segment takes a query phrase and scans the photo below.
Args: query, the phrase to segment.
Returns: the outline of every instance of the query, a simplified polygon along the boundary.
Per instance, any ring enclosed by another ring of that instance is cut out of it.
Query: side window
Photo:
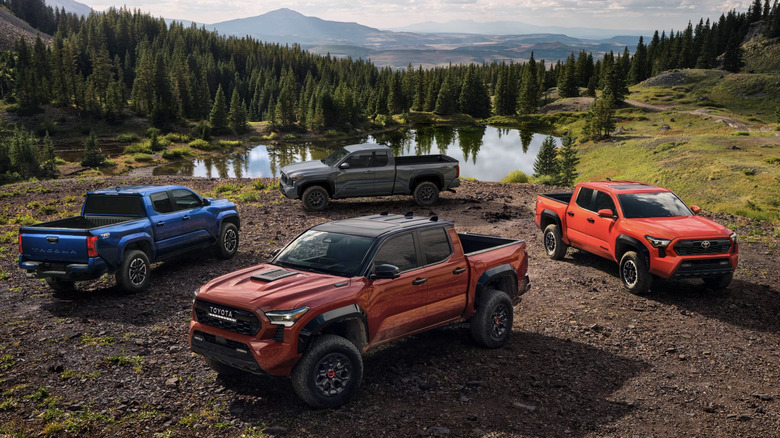
[[[593,210],[592,206],[592,202],[593,194],[594,190],[592,189],[583,187],[580,190],[576,199],[576,204],[582,208],[589,210]]]
[[[426,265],[441,262],[448,258],[452,252],[445,228],[433,228],[431,229],[423,230],[419,232],[422,247]]]
[[[373,167],[383,167],[388,165],[389,161],[388,153],[386,152],[381,152],[381,151],[375,153],[373,163]]]
[[[174,202],[174,210],[180,210],[191,209],[196,208],[201,206],[201,200],[197,195],[190,191],[183,189],[176,189],[172,191]]]
[[[616,211],[615,206],[611,197],[605,192],[597,191],[595,199],[595,206],[592,210],[597,212],[602,209],[607,209],[611,210],[615,215]]]
[[[346,161],[350,165],[350,169],[365,168],[370,167],[371,157],[371,153],[367,153],[363,152],[364,153],[356,153],[350,156]]]
[[[154,193],[150,195],[150,199],[153,207],[156,212],[161,213],[169,213],[174,211],[169,197],[168,192],[160,192],[158,193]]]
[[[385,264],[389,264],[397,266],[402,272],[414,269],[420,266],[417,259],[415,242],[411,233],[407,233],[400,236],[394,237],[384,242],[374,256],[374,266]]]

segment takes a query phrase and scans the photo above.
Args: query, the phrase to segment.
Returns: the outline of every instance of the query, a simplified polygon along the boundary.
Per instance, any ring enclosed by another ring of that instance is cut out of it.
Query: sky
[[[682,29],[691,21],[696,24],[700,18],[718,19],[720,15],[734,9],[744,13],[753,1],[719,0],[273,0],[80,0],[97,11],[123,6],[166,18],[194,21],[205,25],[233,19],[257,16],[281,8],[288,8],[305,15],[334,21],[353,22],[381,29],[391,29],[427,21],[444,22],[454,20],[471,20],[480,22],[503,21],[516,21],[536,25],[617,29],[655,30]]]

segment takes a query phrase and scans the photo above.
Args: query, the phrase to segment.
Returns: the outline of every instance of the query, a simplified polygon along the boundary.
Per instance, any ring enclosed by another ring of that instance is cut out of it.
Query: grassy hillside
[[[780,90],[776,85],[780,80],[779,73],[741,74],[727,74],[721,71],[690,70],[681,72],[683,80],[671,81],[666,85],[642,85],[632,88],[630,98],[657,108],[625,108],[617,111],[619,134],[606,141],[585,143],[580,146],[580,180],[591,180],[607,178],[637,180],[657,184],[674,190],[687,202],[710,210],[726,212],[773,221],[780,220],[780,126],[777,122],[775,109],[780,101]]]

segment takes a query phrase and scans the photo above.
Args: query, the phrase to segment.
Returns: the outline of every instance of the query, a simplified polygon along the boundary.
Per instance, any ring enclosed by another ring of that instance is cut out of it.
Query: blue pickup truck
[[[80,216],[72,217],[21,227],[19,233],[19,266],[27,272],[27,276],[45,279],[48,285],[55,290],[71,289],[75,281],[95,279],[106,273],[114,273],[119,286],[130,293],[148,288],[151,273],[150,263],[172,257],[195,249],[212,247],[217,256],[227,259],[232,257],[238,249],[240,221],[235,204],[224,199],[204,198],[188,188],[180,186],[131,185],[107,188],[88,192]]]

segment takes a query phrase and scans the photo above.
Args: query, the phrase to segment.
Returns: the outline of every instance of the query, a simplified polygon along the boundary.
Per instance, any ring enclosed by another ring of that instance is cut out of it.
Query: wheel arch
[[[352,343],[358,350],[362,352],[368,344],[367,322],[366,313],[358,304],[353,304],[325,312],[317,316],[304,326],[301,330],[298,336],[298,352],[301,353],[305,351],[316,336],[323,334],[334,334],[343,337]]]
[[[435,174],[425,174],[423,175],[416,176],[410,180],[410,190],[412,193],[420,183],[428,181],[434,183],[441,192],[444,186],[444,179],[443,175]]]
[[[481,275],[477,282],[475,293],[475,308],[480,305],[487,289],[497,289],[506,292],[512,298],[516,296],[518,292],[518,283],[517,274],[514,268],[509,264],[504,264],[487,270]]]
[[[235,224],[236,228],[240,230],[240,218],[236,212],[227,212],[218,216],[218,232],[221,227],[223,223],[230,223]]]
[[[561,220],[557,213],[553,211],[548,209],[544,209],[540,216],[540,223],[539,227],[543,232],[547,226],[551,224],[556,224],[563,234],[563,230]]]
[[[619,263],[624,254],[629,251],[635,251],[645,258],[648,268],[650,268],[650,263],[651,259],[649,250],[642,242],[635,238],[621,233],[616,239],[615,248],[615,260]]]
[[[299,199],[302,198],[304,192],[309,188],[313,186],[322,186],[327,191],[329,196],[332,197],[335,191],[335,188],[333,182],[328,180],[317,180],[315,181],[307,182],[301,185],[298,189],[297,196]]]

